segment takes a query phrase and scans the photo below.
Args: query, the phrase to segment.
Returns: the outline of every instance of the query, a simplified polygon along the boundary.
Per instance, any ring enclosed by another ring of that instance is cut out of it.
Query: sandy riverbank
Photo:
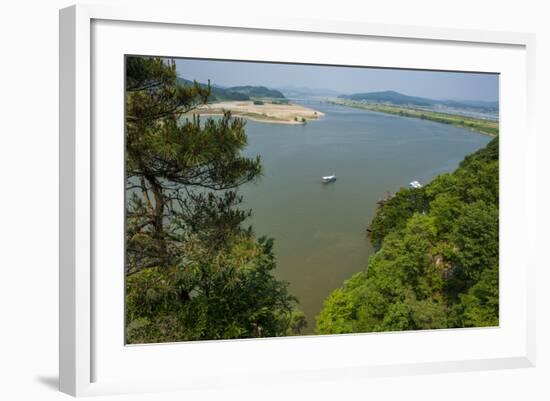
[[[318,119],[324,116],[322,112],[296,104],[274,104],[267,102],[263,104],[256,104],[252,101],[228,101],[203,105],[192,111],[192,114],[209,115],[221,115],[225,110],[230,110],[233,116],[245,118],[255,121],[268,123],[289,124],[303,124],[309,121]]]

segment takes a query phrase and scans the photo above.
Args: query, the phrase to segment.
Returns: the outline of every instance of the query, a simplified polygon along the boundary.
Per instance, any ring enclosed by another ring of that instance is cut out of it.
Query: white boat
[[[418,189],[423,187],[422,186],[419,182],[415,180],[415,181],[410,182],[409,185],[412,188]]]
[[[322,177],[322,182],[327,183],[336,181],[336,177],[333,173],[333,175],[325,176]]]

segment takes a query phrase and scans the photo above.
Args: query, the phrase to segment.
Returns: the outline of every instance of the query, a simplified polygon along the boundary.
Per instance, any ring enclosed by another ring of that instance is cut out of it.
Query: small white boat
[[[324,183],[328,183],[336,181],[336,177],[333,173],[333,175],[325,176],[322,177],[322,182]]]
[[[410,182],[409,185],[412,188],[417,189],[422,188],[422,186],[419,182],[415,180],[415,181]]]

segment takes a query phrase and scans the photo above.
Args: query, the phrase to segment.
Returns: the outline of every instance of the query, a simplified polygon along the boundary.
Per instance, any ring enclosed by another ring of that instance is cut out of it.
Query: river
[[[325,113],[325,117],[302,126],[261,123],[248,121],[246,126],[249,142],[244,154],[251,156],[260,155],[265,173],[256,183],[248,184],[242,188],[246,208],[252,209],[253,215],[247,221],[253,228],[257,236],[266,235],[275,239],[275,252],[277,260],[276,277],[289,282],[289,292],[300,299],[299,307],[305,314],[309,324],[307,332],[313,333],[316,318],[326,297],[355,273],[365,269],[373,250],[366,236],[366,228],[374,215],[378,201],[389,191],[394,192],[415,179],[425,184],[441,173],[453,171],[465,156],[485,146],[491,138],[465,129],[424,120],[396,116],[313,101],[299,101],[299,103]],[[321,176],[335,173],[337,182],[326,184],[321,183]]]

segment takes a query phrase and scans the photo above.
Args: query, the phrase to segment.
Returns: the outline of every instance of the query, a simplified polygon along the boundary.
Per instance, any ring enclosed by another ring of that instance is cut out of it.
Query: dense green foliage
[[[455,172],[439,176],[426,186],[419,189],[402,189],[393,197],[381,203],[370,227],[370,237],[378,251],[370,257],[366,271],[356,274],[328,297],[317,319],[317,333],[339,333],[489,326],[499,325],[498,262],[498,136],[483,149],[465,158]]]
[[[303,314],[293,310],[294,298],[288,295],[285,283],[275,280],[270,273],[275,267],[271,241],[262,238],[255,242],[246,235],[232,237],[227,246],[214,252],[201,242],[189,244],[185,265],[147,268],[127,278],[127,317],[129,321],[127,328],[128,342],[158,342],[188,340],[244,338],[298,334],[305,325]],[[186,296],[182,297],[181,288],[186,289]]]
[[[271,273],[275,266],[271,239],[256,239],[251,229],[242,225],[251,212],[239,208],[243,198],[237,193],[239,187],[258,178],[262,172],[260,159],[243,157],[240,153],[247,143],[244,120],[232,117],[228,112],[222,117],[201,121],[198,117],[181,118],[197,106],[209,100],[211,85],[183,84],[178,80],[174,63],[163,58],[128,57],[126,61],[126,267],[126,341],[132,343],[273,336],[299,333],[305,324],[303,315],[295,310],[296,299],[288,294],[286,283],[276,280]]]
[[[263,104],[263,97],[279,98],[272,103],[287,102],[277,92],[263,87],[218,88],[178,78],[173,61],[159,58],[127,57],[126,64],[126,337],[128,343],[264,337],[300,334],[306,324],[304,315],[296,309],[297,299],[288,293],[287,284],[274,278],[273,271],[276,267],[272,239],[257,237],[245,223],[251,212],[243,209],[239,187],[261,177],[262,166],[259,158],[243,157],[242,150],[248,145],[244,120],[227,113],[220,117],[202,120],[192,112],[199,105],[215,100],[246,100],[256,96],[255,104]],[[423,188],[401,190],[381,203],[368,229],[370,239],[376,250],[365,269],[348,280],[328,297],[317,319],[317,333],[338,333],[490,326],[499,324],[498,259],[498,137],[487,147],[465,158],[454,173],[441,175]],[[392,109],[388,112],[407,116],[417,111],[383,105]],[[464,117],[452,116],[460,120],[456,124],[466,124]],[[482,122],[484,128],[493,122]]]

